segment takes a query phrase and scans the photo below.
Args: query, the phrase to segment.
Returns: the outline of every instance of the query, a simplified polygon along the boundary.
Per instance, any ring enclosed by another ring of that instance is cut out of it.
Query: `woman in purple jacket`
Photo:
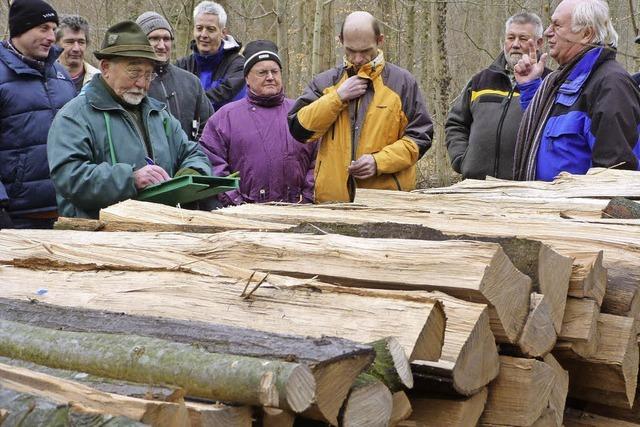
[[[287,122],[287,114],[295,101],[284,97],[281,72],[281,63],[275,43],[265,40],[257,40],[246,45],[245,54],[244,74],[248,89],[246,98],[225,105],[208,120],[200,141],[205,148],[213,167],[214,175],[225,176],[238,172],[240,178],[240,189],[218,195],[223,206],[266,202],[313,203],[313,183],[316,149],[316,144],[301,144],[290,135]]]

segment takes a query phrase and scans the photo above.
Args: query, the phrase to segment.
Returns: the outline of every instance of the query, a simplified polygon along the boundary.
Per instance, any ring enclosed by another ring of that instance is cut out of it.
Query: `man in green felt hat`
[[[54,120],[49,133],[47,149],[51,174],[56,189],[60,216],[91,218],[98,218],[100,209],[136,196],[138,192],[148,186],[182,175],[211,175],[211,165],[197,143],[189,141],[178,120],[168,113],[164,104],[147,96],[150,83],[155,77],[154,66],[159,60],[141,28],[132,21],[117,23],[107,30],[100,50],[93,53],[99,60],[100,74],[96,75],[80,94],[61,109]]]

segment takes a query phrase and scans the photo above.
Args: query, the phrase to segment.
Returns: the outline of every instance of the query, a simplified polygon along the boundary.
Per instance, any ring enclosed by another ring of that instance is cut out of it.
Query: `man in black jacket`
[[[165,18],[156,12],[145,12],[137,18],[136,23],[142,28],[155,52],[156,56],[164,62],[155,64],[156,79],[151,82],[148,95],[166,104],[169,112],[180,121],[181,125],[189,140],[198,141],[202,130],[208,119],[213,113],[213,109],[197,77],[189,72],[170,64],[171,50],[174,37],[173,29]]]
[[[241,46],[228,32],[226,27],[227,15],[223,7],[219,4],[212,1],[203,1],[197,5],[194,11],[194,28],[193,33],[194,39],[191,43],[192,54],[178,60],[175,65],[198,76],[203,87],[215,110],[228,103],[243,98],[246,94],[246,89],[243,71],[244,59],[239,53]]]
[[[505,179],[513,179],[513,167],[514,147],[522,113],[518,99],[519,94],[513,74],[513,67],[523,55],[528,40],[533,39],[538,49],[543,45],[543,26],[539,17],[532,13],[523,12],[510,17],[506,23],[503,51],[490,67],[473,76],[453,105],[446,122],[446,142],[453,169],[465,178],[485,179],[487,175]]]

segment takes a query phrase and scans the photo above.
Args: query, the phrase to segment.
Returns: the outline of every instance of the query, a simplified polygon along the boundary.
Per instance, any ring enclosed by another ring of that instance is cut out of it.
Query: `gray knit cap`
[[[168,21],[161,15],[157,13],[152,11],[142,13],[137,19],[136,22],[142,29],[146,35],[158,29],[164,29],[170,32],[172,38],[174,38],[173,30],[170,25]]]

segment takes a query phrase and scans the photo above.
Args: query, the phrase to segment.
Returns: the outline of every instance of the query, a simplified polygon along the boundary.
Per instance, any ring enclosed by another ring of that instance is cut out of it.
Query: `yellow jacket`
[[[315,169],[315,202],[352,201],[355,196],[355,187],[409,191],[414,189],[416,180],[415,163],[430,147],[433,134],[433,126],[423,98],[415,80],[408,71],[386,62],[381,50],[376,58],[359,69],[357,75],[371,82],[365,94],[357,100],[342,102],[337,93],[338,87],[348,78],[348,74],[352,69],[349,64],[319,74],[310,84],[289,113],[289,125],[292,135],[301,142],[306,142],[321,139]],[[377,175],[363,180],[355,179],[347,172],[351,162],[366,154],[372,154],[376,162]]]

